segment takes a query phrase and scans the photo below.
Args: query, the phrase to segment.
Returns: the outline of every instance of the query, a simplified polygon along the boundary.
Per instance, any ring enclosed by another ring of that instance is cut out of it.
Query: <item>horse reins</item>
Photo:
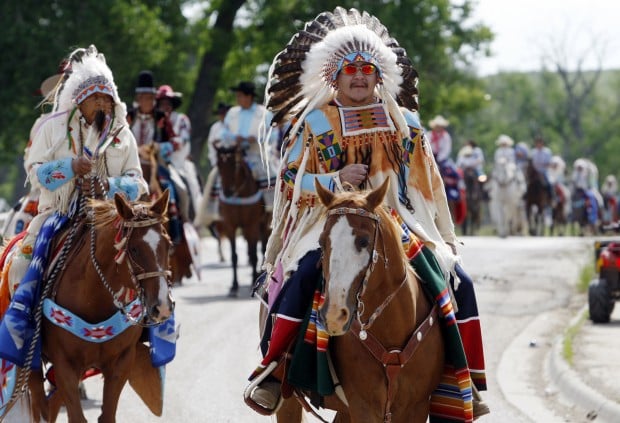
[[[122,236],[120,240],[114,246],[119,252],[115,259],[118,265],[122,263],[127,256],[127,263],[131,280],[136,290],[139,294],[140,301],[142,305],[140,315],[135,319],[130,313],[125,310],[126,303],[122,300],[124,296],[127,301],[130,293],[126,287],[121,287],[118,291],[114,291],[108,282],[95,255],[95,246],[96,234],[94,222],[91,226],[91,235],[90,250],[91,260],[95,269],[103,284],[111,295],[115,307],[131,321],[135,324],[146,327],[159,324],[157,323],[144,323],[143,319],[147,313],[143,300],[144,292],[138,281],[145,279],[163,276],[169,281],[171,274],[171,270],[161,270],[146,272],[135,260],[125,247],[128,243],[134,228],[153,226],[161,223],[161,218],[150,218],[143,220],[121,220],[119,232]],[[136,274],[133,267],[137,267],[141,272]]]
[[[364,311],[364,305],[361,298],[366,288],[370,276],[378,259],[376,245],[380,222],[380,216],[361,208],[353,208],[341,207],[327,211],[327,216],[352,214],[369,218],[375,221],[375,232],[372,252],[362,284],[356,296],[357,300],[357,308],[356,317],[351,324],[351,330],[376,360],[383,366],[387,381],[387,397],[384,412],[384,423],[390,423],[392,418],[391,409],[395,394],[394,384],[401,370],[411,358],[438,318],[438,307],[435,303],[425,319],[411,335],[402,350],[395,349],[387,350],[376,337],[366,330],[370,327],[405,284],[408,278],[407,268],[405,271],[405,275],[401,283],[374,311],[365,324],[360,318]],[[384,261],[387,268],[388,261],[385,251],[385,240],[384,242]]]

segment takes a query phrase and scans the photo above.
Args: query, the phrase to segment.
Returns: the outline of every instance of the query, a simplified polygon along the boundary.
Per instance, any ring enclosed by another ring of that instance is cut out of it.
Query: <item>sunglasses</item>
[[[370,75],[374,74],[377,70],[376,66],[372,64],[367,64],[359,66],[352,64],[348,64],[342,67],[342,72],[346,75],[352,76],[357,74],[358,70],[361,70],[362,74],[366,75]]]

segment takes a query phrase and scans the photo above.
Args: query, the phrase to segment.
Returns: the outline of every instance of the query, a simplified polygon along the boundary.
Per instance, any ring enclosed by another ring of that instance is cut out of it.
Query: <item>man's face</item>
[[[358,106],[370,104],[374,102],[374,89],[377,83],[377,70],[375,66],[366,62],[356,62],[344,66],[339,72],[336,80],[337,90],[338,91],[337,98],[344,106]]]
[[[250,94],[246,94],[241,91],[236,91],[236,100],[238,105],[244,109],[250,108],[253,102],[253,96]]]
[[[97,92],[86,98],[79,106],[80,111],[89,125],[94,123],[99,131],[103,128],[103,124],[106,115],[111,116],[114,104],[112,97],[106,94]]]
[[[174,109],[173,110],[172,102],[170,99],[166,98],[160,98],[159,101],[159,109],[165,113],[167,114],[171,113]]]
[[[155,107],[155,93],[136,93],[136,101],[138,105],[139,112],[145,114],[151,114]]]

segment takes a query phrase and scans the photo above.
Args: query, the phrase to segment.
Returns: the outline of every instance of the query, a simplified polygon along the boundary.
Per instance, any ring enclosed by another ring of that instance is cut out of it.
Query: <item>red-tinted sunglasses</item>
[[[371,75],[375,73],[377,69],[375,65],[371,64],[367,64],[359,66],[352,64],[348,64],[342,67],[342,72],[346,75],[356,75],[359,69],[365,75]]]

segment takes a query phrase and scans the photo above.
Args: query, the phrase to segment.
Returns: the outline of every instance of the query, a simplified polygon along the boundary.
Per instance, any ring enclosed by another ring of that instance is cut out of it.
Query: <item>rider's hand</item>
[[[89,173],[92,169],[92,162],[87,158],[83,156],[80,156],[74,159],[73,159],[71,164],[74,174],[79,177],[83,176]]]
[[[88,195],[92,195],[93,194],[97,197],[101,196],[106,195],[109,190],[109,183],[107,178],[100,179],[95,176],[91,178],[86,178],[82,179],[81,186],[81,190]],[[91,192],[94,187],[94,193]]]
[[[368,172],[368,166],[364,164],[349,164],[339,171],[339,176],[341,183],[347,182],[354,186],[358,186],[367,178]]]

